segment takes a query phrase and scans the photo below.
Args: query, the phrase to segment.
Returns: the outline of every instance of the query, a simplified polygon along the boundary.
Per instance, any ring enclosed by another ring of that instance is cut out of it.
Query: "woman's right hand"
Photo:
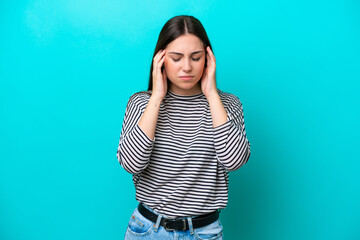
[[[162,73],[162,67],[164,63],[165,57],[165,49],[158,51],[153,60],[153,68],[152,77],[153,79],[152,96],[161,100],[164,98],[167,92],[167,77],[165,68],[164,68]]]
[[[152,140],[154,140],[156,127],[160,105],[166,94],[167,90],[167,77],[165,68],[162,73],[162,67],[164,63],[165,55],[165,50],[160,50],[155,56],[153,60],[153,69],[152,76],[153,80],[152,87],[152,94],[150,98],[146,108],[141,117],[138,124],[145,134]]]

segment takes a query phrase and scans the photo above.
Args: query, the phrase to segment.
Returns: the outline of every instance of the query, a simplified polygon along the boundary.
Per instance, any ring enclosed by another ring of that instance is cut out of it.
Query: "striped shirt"
[[[118,161],[125,170],[133,175],[137,201],[142,202],[156,212],[170,218],[199,215],[211,212],[217,209],[225,208],[228,201],[228,173],[239,168],[248,161],[250,154],[250,144],[246,136],[242,105],[239,99],[234,95],[217,90],[227,113],[227,122],[214,128],[208,102],[203,93],[189,96],[179,95],[169,91],[160,105],[154,140],[150,139],[139,127],[138,123],[147,105],[151,92],[139,92],[130,97],[126,109],[117,152]]]

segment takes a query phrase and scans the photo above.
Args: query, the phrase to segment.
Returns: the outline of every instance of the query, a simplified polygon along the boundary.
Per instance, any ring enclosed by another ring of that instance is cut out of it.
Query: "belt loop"
[[[157,220],[154,226],[154,231],[157,232],[160,225],[161,220],[163,216],[160,214],[159,214],[157,218]]]
[[[192,235],[194,234],[194,231],[191,217],[187,217],[189,228],[191,236]]]

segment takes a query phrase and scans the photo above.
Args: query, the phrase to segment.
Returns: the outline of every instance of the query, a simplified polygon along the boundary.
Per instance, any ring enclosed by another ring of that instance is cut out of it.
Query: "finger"
[[[164,49],[160,51],[158,55],[158,59],[160,59],[164,56],[165,52],[165,49]]]
[[[206,53],[206,57],[207,65],[206,67],[208,68],[212,66],[213,65],[212,60],[209,53]]]
[[[154,63],[160,54],[162,50],[159,50],[155,55],[153,59]]]
[[[156,68],[157,66],[158,70],[159,68],[160,70],[163,65],[165,59],[165,55],[163,55],[157,64]]]
[[[161,57],[164,53],[165,49],[161,49],[163,50],[159,50],[158,52],[154,57],[153,62],[156,63],[161,59]]]
[[[160,50],[158,54],[158,58],[160,58],[164,55],[165,51],[165,49],[161,49],[163,50]]]
[[[159,56],[164,53],[165,49],[161,49],[157,52],[156,56]]]
[[[215,62],[216,62],[215,56],[214,55],[210,47],[208,45],[207,50],[209,54],[208,54],[211,60]]]
[[[154,58],[153,67],[153,72],[155,73],[156,71],[160,71],[161,68],[163,64],[165,58],[163,54],[161,54],[159,55]]]

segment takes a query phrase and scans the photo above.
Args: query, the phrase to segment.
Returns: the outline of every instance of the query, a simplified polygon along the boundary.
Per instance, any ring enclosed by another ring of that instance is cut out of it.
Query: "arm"
[[[239,168],[248,161],[250,154],[250,145],[246,137],[242,106],[240,100],[233,95],[228,95],[228,96],[230,103],[226,104],[226,110],[217,90],[216,85],[215,73],[216,65],[216,59],[210,47],[206,47],[207,66],[204,72],[201,82],[202,90],[209,103],[214,129],[214,143],[217,157],[219,162],[229,171],[233,171]]]
[[[145,110],[139,122],[139,126],[146,134],[150,139],[154,140],[155,136],[155,132],[160,106],[162,99],[157,98],[153,96],[149,99],[149,101]]]
[[[126,111],[117,153],[118,160],[125,170],[133,174],[141,172],[142,170],[146,168],[149,162],[155,137],[155,132],[160,105],[167,92],[167,78],[166,71],[162,72],[161,68],[165,58],[165,50],[160,50],[155,56],[153,60],[153,88],[151,96],[148,102],[144,103],[142,98],[130,98]],[[145,108],[145,111],[140,110]],[[146,108],[144,106],[146,103]],[[139,107],[140,104],[142,108]]]
[[[248,140],[246,135],[242,104],[238,98],[234,95],[230,95],[229,100],[230,102],[226,109],[227,111],[227,122],[221,125],[214,128],[214,143],[217,156],[219,162],[229,171],[233,171],[238,169],[245,164],[248,160],[250,156],[250,144]]]
[[[152,74],[153,82],[153,89],[151,97],[148,103],[144,113],[140,120],[139,125],[140,127],[146,134],[150,139],[154,139],[156,126],[157,122],[160,105],[167,92],[167,77],[165,68],[162,73],[162,68],[165,58],[165,50],[160,50],[155,56],[153,60],[153,70]]]
[[[210,109],[214,128],[219,126],[223,124],[227,121],[227,114],[219,95],[216,86],[215,72],[216,68],[216,60],[214,55],[212,51],[209,46],[205,48],[207,53],[206,52],[207,65],[204,71],[201,81],[201,85],[202,91],[206,97],[209,104]]]
[[[138,123],[143,113],[141,109],[144,101],[143,97],[138,94],[134,94],[130,99],[127,105],[126,109],[121,133],[118,147],[117,152],[117,157],[119,162],[124,169],[128,172],[133,174],[141,172],[147,165],[149,161],[154,141],[148,137],[140,127]]]
[[[212,119],[213,123],[213,127],[215,128],[223,124],[227,121],[227,114],[225,109],[222,103],[219,95],[218,92],[215,92],[211,95],[207,96],[207,98],[209,105]]]

